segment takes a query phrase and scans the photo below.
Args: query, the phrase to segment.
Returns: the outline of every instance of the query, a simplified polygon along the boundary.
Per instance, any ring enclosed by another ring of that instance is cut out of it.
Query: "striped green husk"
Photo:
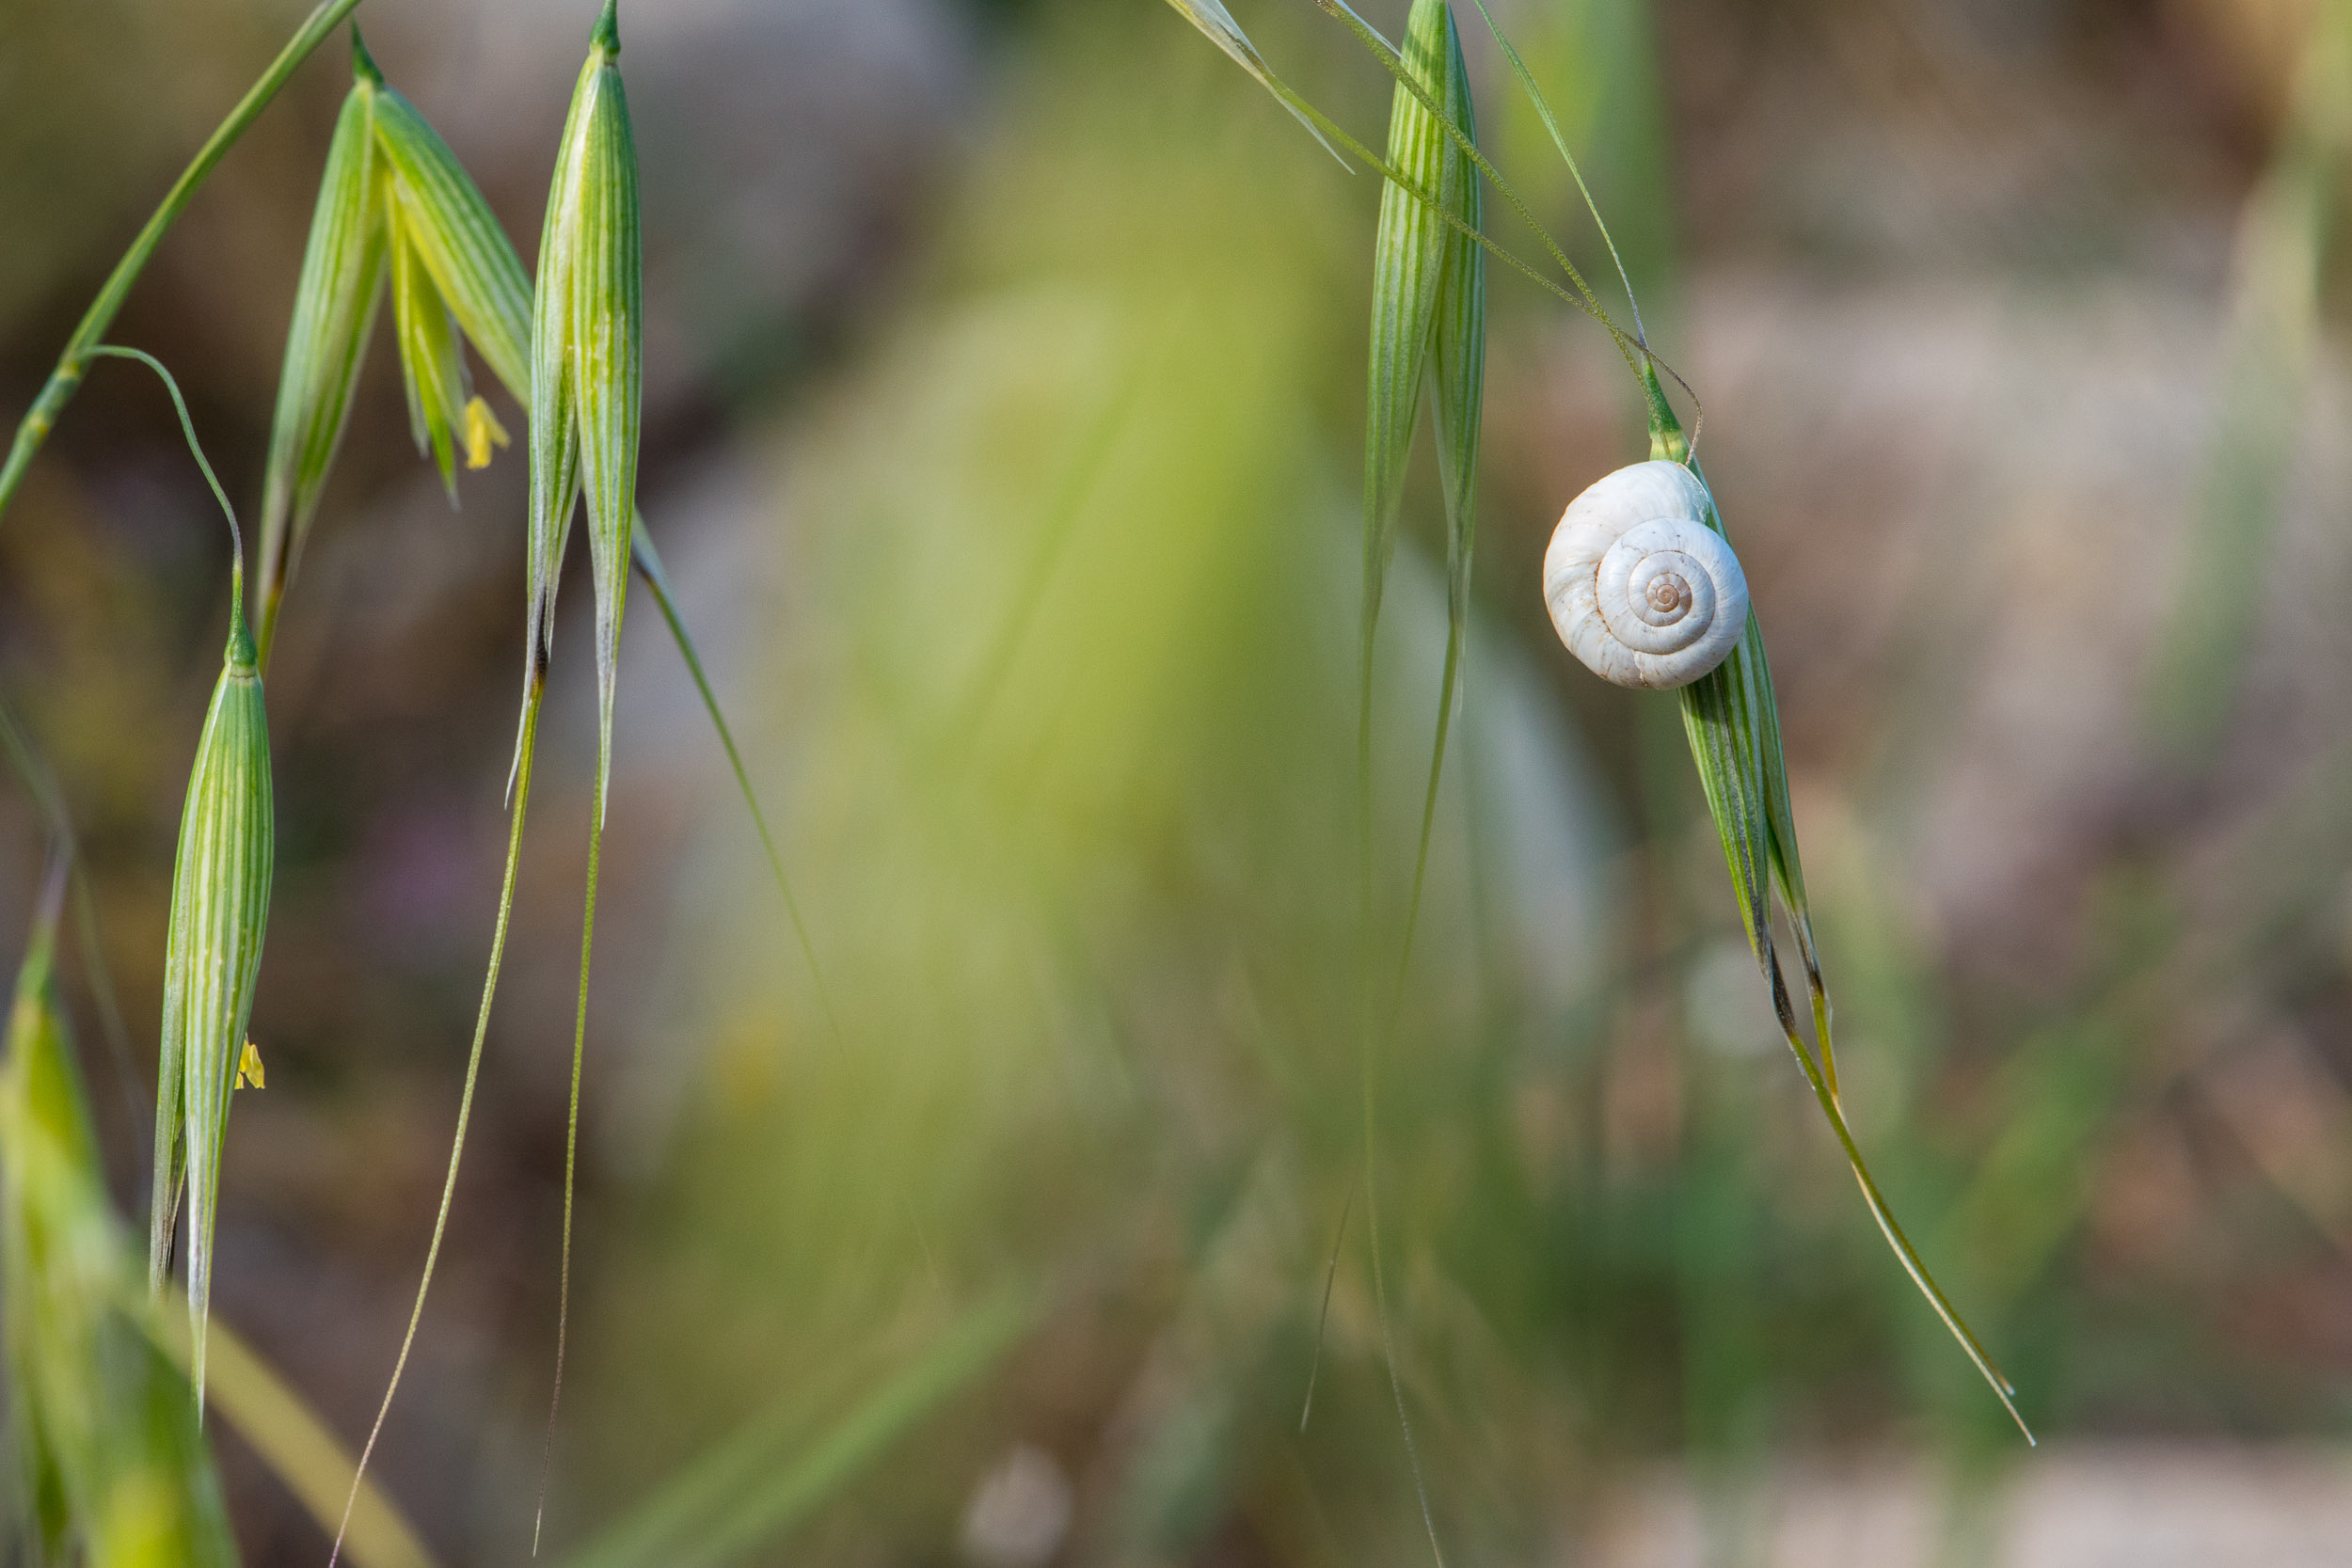
[[[215,1475],[181,1379],[122,1308],[136,1289],[134,1269],[110,1207],[83,1085],[50,971],[56,920],[65,887],[60,859],[17,983],[8,1026],[7,1060],[0,1068],[0,1317],[4,1317],[9,1409],[33,1560],[114,1565],[228,1565],[237,1560]]]
[[[491,372],[517,401],[529,406],[532,286],[514,247],[476,185],[442,138],[403,95],[388,86],[378,95],[375,121],[380,155],[390,171],[389,197],[396,218],[445,303]]]
[[[539,1506],[542,1522],[567,1337],[570,1257],[579,1117],[601,845],[610,780],[617,645],[630,562],[642,390],[642,266],[636,155],[621,73],[616,0],[607,0],[579,81],[559,151],[542,241],[533,312],[532,423],[532,696],[545,670],[555,590],[574,483],[585,499],[596,613],[599,737],[583,919],[567,1131],[555,1374]],[[543,510],[561,499],[561,517]]]
[[[330,468],[388,278],[394,302],[395,335],[415,440],[433,458],[454,499],[454,466],[460,450],[478,467],[487,454],[475,431],[489,428],[485,412],[472,407],[463,338],[471,337],[495,373],[527,403],[526,349],[532,291],[518,260],[475,185],[445,144],[405,98],[385,85],[356,26],[353,30],[354,80],[330,147],[289,331],[265,481],[260,572],[260,645],[264,665],[274,639],[277,614]]]
[[[1363,636],[1368,646],[1379,613],[1411,442],[1446,282],[1454,232],[1438,214],[1393,182],[1384,184],[1375,251],[1365,452]],[[1478,199],[1474,172],[1459,155],[1436,118],[1400,84],[1393,96],[1388,151],[1390,164],[1421,188],[1437,193],[1439,205],[1475,225]],[[1468,123],[1468,87],[1451,12],[1442,0],[1415,0],[1406,43],[1406,70],[1426,85],[1450,120]]]
[[[310,524],[343,428],[382,292],[388,245],[374,124],[378,85],[363,71],[346,98],[332,138],[299,280],[282,368],[264,480],[258,575],[262,641],[264,652],[274,634],[276,610]]]
[[[545,667],[557,584],[576,486],[586,501],[596,610],[599,700],[598,799],[609,772],[617,648],[629,558],[642,397],[642,288],[636,158],[621,73],[615,8],[608,3],[580,77],[559,150],[541,243],[532,336],[531,658],[533,670]]]
[[[1846,1156],[1871,1213],[1901,1265],[2030,1441],[2010,1385],[1932,1277],[1888,1207],[1852,1136],[1838,1094],[1830,1030],[1831,1013],[1813,940],[1794,831],[1775,700],[1758,622],[1752,610],[1741,641],[1723,665],[1681,691],[1685,727],[1751,943],[1769,986],[1777,1021]],[[1772,919],[1776,888],[1808,973],[1819,1053],[1807,1047],[1775,951]],[[1645,372],[1654,458],[1685,463],[1698,472],[1690,446],[1651,370]],[[1710,493],[1707,524],[1720,533],[1725,531]]]
[[[1481,226],[1483,201],[1478,171],[1451,136],[1443,147],[1447,174],[1438,185],[1463,227],[1445,229],[1443,272],[1434,327],[1433,354],[1436,445],[1447,520],[1448,637],[1410,907],[1417,917],[1448,736],[1463,688],[1461,663],[1468,627],[1475,535],[1476,470],[1482,433],[1486,335],[1486,256],[1470,237]],[[1456,130],[1474,143],[1477,135],[1467,71],[1458,38],[1449,17],[1447,67],[1439,99]]]
[[[1375,239],[1367,390],[1358,768],[1360,878],[1363,895],[1363,1017],[1361,1037],[1366,1208],[1377,1307],[1386,1341],[1388,1305],[1381,1237],[1377,1149],[1379,1055],[1396,1008],[1375,1016],[1372,758],[1374,675],[1377,626],[1413,436],[1426,383],[1436,384],[1435,416],[1448,522],[1449,626],[1444,674],[1396,981],[1400,992],[1410,955],[1455,692],[1468,605],[1485,350],[1484,258],[1474,240],[1482,215],[1478,170],[1465,150],[1476,136],[1468,76],[1453,15],[1443,0],[1415,0],[1408,17],[1403,72],[1393,95],[1386,165],[1403,179],[1385,182]],[[1387,1371],[1433,1552],[1442,1561],[1392,1351]]]
[[[167,936],[149,1268],[151,1289],[161,1289],[183,1184],[188,1211],[187,1290],[193,1344],[192,1377],[201,1411],[207,1316],[220,1155],[237,1066],[246,1037],[267,916],[274,855],[272,785],[263,697],[254,644],[240,610],[234,610],[224,666],[202,727],[181,825]]]

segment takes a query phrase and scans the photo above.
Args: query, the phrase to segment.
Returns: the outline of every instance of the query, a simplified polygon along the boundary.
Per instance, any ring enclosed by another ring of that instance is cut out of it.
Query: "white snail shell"
[[[1720,666],[1739,642],[1749,616],[1749,595],[1742,570],[1726,541],[1706,524],[1708,494],[1697,477],[1681,465],[1659,459],[1618,469],[1586,488],[1565,510],[1546,553],[1543,575],[1544,596],[1562,642],[1586,666],[1613,685],[1663,690],[1688,685]]]

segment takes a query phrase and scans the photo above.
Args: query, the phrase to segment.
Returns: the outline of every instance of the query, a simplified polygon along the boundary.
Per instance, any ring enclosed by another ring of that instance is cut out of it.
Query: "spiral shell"
[[[1621,467],[1585,489],[1565,510],[1545,556],[1543,581],[1547,605],[1561,641],[1586,666],[1613,685],[1663,690],[1688,685],[1720,666],[1738,643],[1748,621],[1749,596],[1742,570],[1726,541],[1706,524],[1708,496],[1698,478],[1679,464],[1660,460]]]

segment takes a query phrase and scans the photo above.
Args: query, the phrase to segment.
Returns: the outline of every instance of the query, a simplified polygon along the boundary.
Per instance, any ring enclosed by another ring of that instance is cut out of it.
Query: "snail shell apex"
[[[1749,597],[1742,569],[1726,541],[1704,521],[1710,502],[1705,485],[1682,465],[1658,459],[1616,470],[1589,486],[1566,507],[1546,553],[1543,575],[1545,601],[1562,642],[1585,665],[1612,684],[1636,689],[1669,689],[1692,683],[1721,665],[1740,641],[1748,620]]]

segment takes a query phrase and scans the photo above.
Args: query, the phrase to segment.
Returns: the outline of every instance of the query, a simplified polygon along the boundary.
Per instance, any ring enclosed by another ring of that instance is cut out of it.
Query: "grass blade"
[[[41,1557],[103,1564],[165,1562],[212,1568],[236,1561],[217,1485],[183,1383],[123,1316],[122,1304],[139,1295],[132,1263],[106,1196],[94,1132],[69,1032],[55,995],[52,959],[69,864],[61,845],[52,863],[42,903],[9,1009],[6,1063],[0,1063],[0,1297],[14,1435]]]
[[[698,1568],[733,1561],[786,1534],[866,1469],[931,1411],[992,1366],[1035,1319],[1031,1293],[1009,1290],[968,1310],[910,1364],[877,1387],[813,1442],[795,1452],[790,1446],[806,1402],[791,1396],[700,1457],[590,1544],[564,1560],[564,1568]]]
[[[1568,170],[1621,278],[1634,324],[1636,341],[1646,345],[1646,336],[1628,270],[1581,172],[1581,166],[1569,149],[1554,111],[1518,53],[1501,29],[1485,0],[1474,0],[1481,15]]]
[[[639,517],[631,532],[633,561],[683,657],[725,754],[739,790],[750,813],[765,856],[785,904],[798,943],[832,1033],[840,1038],[839,1020],[805,921],[745,765],[676,602],[676,595],[651,538]]]
[[[1170,5],[1240,67],[1277,97],[1307,131],[1344,167],[1345,160],[1324,131],[1277,79],[1263,58],[1219,0],[1168,0]]]
[[[224,1323],[213,1325],[209,1378],[215,1407],[283,1481],[324,1529],[336,1527],[339,1504],[356,1471],[348,1454],[325,1423],[276,1370]],[[393,1503],[372,1484],[361,1485],[345,1544],[358,1568],[436,1568],[435,1560]],[[140,1321],[158,1349],[184,1371],[193,1348],[183,1320],[167,1308],[141,1311]]]

